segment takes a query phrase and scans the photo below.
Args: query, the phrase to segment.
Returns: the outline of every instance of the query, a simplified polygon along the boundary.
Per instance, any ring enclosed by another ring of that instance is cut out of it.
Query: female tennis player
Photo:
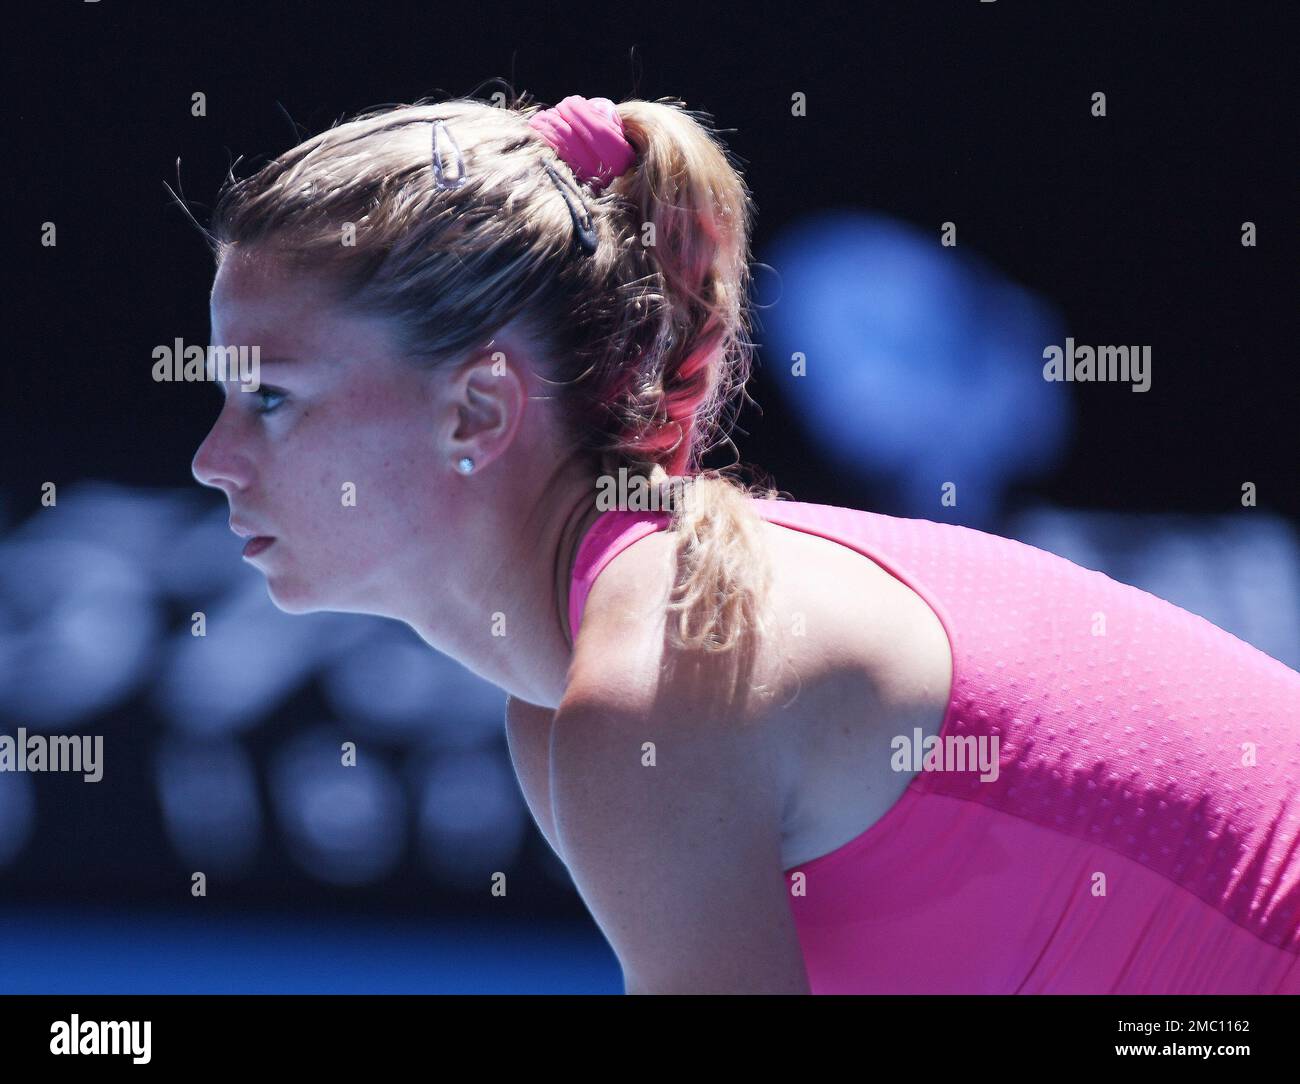
[[[373,110],[311,138],[223,189],[208,235],[218,265],[211,301],[214,344],[260,346],[262,387],[253,395],[233,387],[193,462],[195,478],[227,494],[232,523],[281,610],[374,613],[406,622],[428,643],[506,691],[509,749],[530,810],[622,963],[627,992],[1300,993],[1300,675],[1212,625],[1153,596],[1026,545],[961,527],[799,502],[699,467],[743,391],[752,358],[747,303],[751,196],[713,128],[679,102],[572,98],[551,109],[460,100]]]

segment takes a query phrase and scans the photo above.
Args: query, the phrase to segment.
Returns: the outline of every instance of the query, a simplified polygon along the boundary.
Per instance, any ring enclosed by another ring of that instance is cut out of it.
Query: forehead
[[[261,341],[266,348],[265,339],[272,334],[287,337],[308,330],[329,312],[329,297],[323,283],[317,278],[300,272],[295,273],[281,262],[267,255],[235,251],[222,261],[214,282],[210,301],[214,332],[219,326],[246,341]]]
[[[235,252],[230,253],[219,266],[210,300],[213,343],[225,345],[259,345],[262,357],[308,358],[325,362],[333,357],[372,357],[390,352],[393,342],[387,322],[377,318],[364,318],[344,310],[331,283],[323,276],[296,268],[265,251]]]

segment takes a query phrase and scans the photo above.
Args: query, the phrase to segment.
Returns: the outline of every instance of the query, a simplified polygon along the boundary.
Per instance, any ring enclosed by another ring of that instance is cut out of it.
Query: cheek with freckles
[[[298,422],[293,463],[286,463],[277,485],[278,505],[288,513],[282,523],[287,536],[280,582],[271,585],[284,599],[312,597],[317,604],[362,605],[387,589],[382,580],[402,567],[402,550],[427,544],[427,528],[434,501],[435,462],[428,427],[413,417],[409,406],[390,397],[358,396],[347,401],[345,410],[315,412]]]

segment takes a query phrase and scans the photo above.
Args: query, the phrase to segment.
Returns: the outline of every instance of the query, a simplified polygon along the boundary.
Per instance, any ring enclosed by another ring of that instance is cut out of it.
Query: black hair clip
[[[432,133],[432,164],[436,187],[443,189],[459,188],[466,180],[464,159],[461,150],[443,120],[439,119],[433,122]],[[443,138],[449,143],[455,154],[455,171],[452,177],[447,176],[442,143]]]
[[[581,194],[555,170],[549,162],[542,162],[543,167],[565,200],[571,214],[578,240],[586,255],[594,254],[597,248],[598,240],[589,210]]]

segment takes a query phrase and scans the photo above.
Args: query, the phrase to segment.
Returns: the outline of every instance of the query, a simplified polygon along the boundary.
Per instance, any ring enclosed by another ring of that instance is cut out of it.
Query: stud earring
[[[474,463],[472,459],[466,456],[461,458],[458,462],[457,466],[460,472],[467,475],[471,473],[474,468]]]

